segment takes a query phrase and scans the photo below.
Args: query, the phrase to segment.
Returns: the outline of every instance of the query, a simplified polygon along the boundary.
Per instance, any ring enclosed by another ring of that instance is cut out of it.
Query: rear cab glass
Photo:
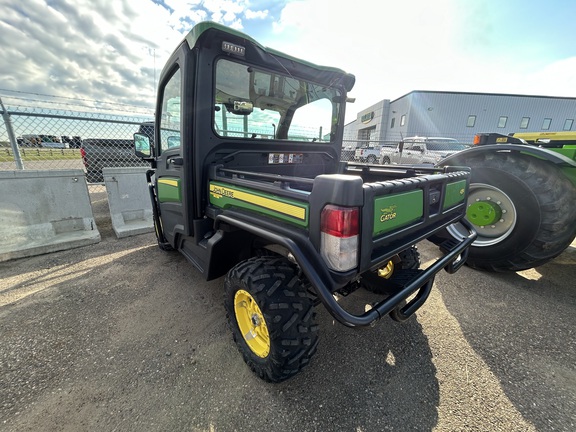
[[[214,131],[219,137],[259,140],[267,140],[271,139],[306,142],[329,142],[333,141],[342,101],[341,93],[338,89],[285,75],[257,68],[250,65],[227,59],[221,59],[217,62],[214,95],[214,112],[213,125]]]

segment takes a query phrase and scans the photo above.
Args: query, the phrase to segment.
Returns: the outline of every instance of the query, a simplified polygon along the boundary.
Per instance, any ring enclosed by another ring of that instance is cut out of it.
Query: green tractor
[[[471,183],[466,217],[474,226],[479,235],[470,249],[467,264],[474,268],[493,271],[519,271],[543,265],[563,252],[572,242],[576,235],[576,132],[556,132],[503,134],[494,133],[477,134],[474,140],[474,147],[444,159],[442,165],[462,165],[472,168]],[[457,236],[465,229],[456,225],[446,229],[445,235]]]

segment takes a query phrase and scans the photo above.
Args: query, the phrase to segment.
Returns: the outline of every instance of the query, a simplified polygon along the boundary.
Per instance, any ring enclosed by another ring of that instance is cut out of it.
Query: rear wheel
[[[255,374],[267,382],[281,382],[293,376],[306,366],[316,351],[318,342],[318,327],[312,298],[301,284],[295,267],[283,258],[269,257],[258,257],[242,262],[229,271],[225,281],[225,305],[228,323],[235,342],[245,361]]]
[[[573,240],[576,234],[576,225],[574,218],[576,211],[576,189],[569,179],[553,164],[532,156],[515,153],[488,153],[472,155],[459,163],[472,168],[470,189],[466,217],[474,226],[478,233],[478,237],[471,247],[466,263],[473,268],[495,271],[518,271],[542,265],[563,252]],[[463,227],[457,224],[446,229],[450,235],[457,235],[464,232]]]
[[[402,277],[402,270],[417,270],[420,266],[420,254],[416,246],[413,246],[401,252],[391,260],[383,267],[375,272],[363,276],[362,281],[362,285],[368,290],[375,293],[380,294],[390,295],[397,291],[401,284],[397,283]],[[401,309],[406,305],[406,301],[403,301],[394,309],[389,314],[392,319],[396,321],[405,321],[408,317],[401,313]]]
[[[393,293],[396,287],[394,283],[395,279],[400,275],[401,270],[412,270],[420,268],[420,255],[417,246],[412,246],[392,258],[386,265],[374,272],[363,275],[361,280],[363,287],[372,292],[380,294],[389,294]]]
[[[367,162],[370,164],[375,164],[376,162],[376,156],[373,155],[369,155],[367,159]]]
[[[390,158],[386,156],[384,158],[383,156],[382,163],[383,164],[390,164]]]

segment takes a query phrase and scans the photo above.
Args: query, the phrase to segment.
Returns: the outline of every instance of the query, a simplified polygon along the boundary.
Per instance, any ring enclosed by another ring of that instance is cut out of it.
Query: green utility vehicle
[[[448,157],[441,162],[444,167],[456,164],[471,167],[472,174],[466,219],[477,229],[478,236],[470,249],[466,264],[475,268],[493,271],[518,271],[542,265],[559,255],[571,244],[576,235],[576,132],[530,132],[507,135],[488,133],[476,135],[473,148]],[[453,225],[447,229],[443,239],[453,235],[458,238],[469,230],[468,226]]]
[[[322,303],[336,320],[349,327],[366,326],[387,315],[397,320],[407,319],[427,300],[436,274],[444,269],[450,273],[459,269],[476,234],[472,228],[442,244],[437,260],[424,270],[419,269],[419,255],[414,245],[464,218],[470,173],[469,168],[393,168],[340,163],[346,96],[356,78],[340,69],[315,65],[264,47],[246,35],[207,21],[195,26],[171,56],[160,77],[153,141],[145,132],[134,135],[136,153],[152,164],[148,179],[159,248],[180,251],[208,280],[224,276],[224,303],[232,335],[246,363],[260,378],[277,383],[294,375],[306,365],[317,349],[318,335],[315,308]],[[363,287],[373,291],[376,298],[366,310],[354,311],[337,301]]]

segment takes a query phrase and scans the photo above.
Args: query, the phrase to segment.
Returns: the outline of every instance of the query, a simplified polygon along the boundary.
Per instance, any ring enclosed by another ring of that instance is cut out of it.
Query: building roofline
[[[576,97],[547,96],[541,95],[531,95],[517,94],[495,93],[468,92],[450,91],[442,91],[420,90],[414,90],[398,98],[391,101],[391,104],[397,101],[413,94],[419,93],[434,94],[446,94],[469,95],[494,96],[513,97],[535,98],[550,99],[576,100]]]

